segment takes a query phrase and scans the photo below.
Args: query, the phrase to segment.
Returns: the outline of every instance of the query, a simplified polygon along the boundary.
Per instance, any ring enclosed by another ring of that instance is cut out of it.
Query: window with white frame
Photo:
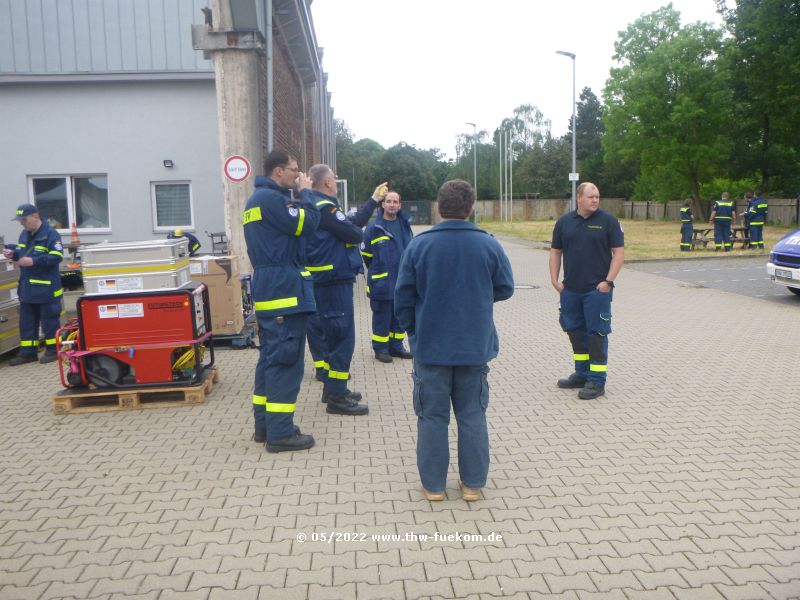
[[[62,232],[69,232],[73,223],[77,226],[79,232],[111,232],[109,212],[108,187],[107,175],[103,174],[86,175],[30,176],[30,195],[40,214],[49,224]]]
[[[151,191],[153,205],[154,229],[157,232],[169,231],[177,228],[188,229],[194,229],[193,210],[191,196],[191,187],[189,182],[152,182]]]

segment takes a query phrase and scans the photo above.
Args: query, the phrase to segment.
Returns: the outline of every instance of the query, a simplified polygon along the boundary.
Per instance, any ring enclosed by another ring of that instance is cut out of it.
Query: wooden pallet
[[[202,383],[193,386],[126,389],[65,389],[53,397],[54,414],[79,413],[92,413],[149,408],[164,408],[195,405],[203,403],[219,378],[217,366],[207,370]]]

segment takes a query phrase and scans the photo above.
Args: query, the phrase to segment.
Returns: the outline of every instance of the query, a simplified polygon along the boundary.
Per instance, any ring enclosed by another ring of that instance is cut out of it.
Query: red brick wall
[[[274,64],[273,68],[274,88],[273,98],[274,106],[274,147],[286,150],[298,158],[300,168],[304,170],[311,166],[303,152],[303,139],[304,135],[303,118],[303,99],[301,89],[301,82],[294,68],[290,55],[287,50],[285,40],[276,27],[274,33]]]

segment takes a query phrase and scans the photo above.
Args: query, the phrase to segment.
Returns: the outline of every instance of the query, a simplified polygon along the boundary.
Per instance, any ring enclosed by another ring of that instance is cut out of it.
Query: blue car
[[[800,229],[788,234],[779,240],[772,249],[770,256],[770,260],[767,264],[767,272],[771,280],[777,284],[787,286],[790,292],[800,296]]]

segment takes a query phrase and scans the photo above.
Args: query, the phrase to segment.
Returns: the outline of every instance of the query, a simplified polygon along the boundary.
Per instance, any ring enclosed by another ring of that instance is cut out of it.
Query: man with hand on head
[[[403,253],[413,236],[409,219],[402,211],[400,195],[395,191],[389,191],[374,221],[366,229],[361,247],[361,253],[368,268],[367,281],[367,292],[372,313],[372,346],[377,360],[386,363],[393,362],[393,357],[412,359],[412,354],[404,349],[403,344],[406,335],[394,315],[394,293],[400,261]]]
[[[356,275],[362,270],[358,247],[363,238],[362,227],[366,224],[385,194],[386,184],[379,185],[370,199],[351,217],[347,217],[341,210],[336,197],[337,189],[335,174],[327,164],[316,164],[309,170],[313,191],[313,200],[321,216],[319,228],[308,244],[306,269],[312,274],[318,313],[310,320],[308,330],[309,342],[318,376],[324,383],[322,399],[328,413],[354,416],[368,414],[368,405],[359,403],[362,394],[348,389],[349,371],[355,346],[355,328],[353,298],[353,287]]]

